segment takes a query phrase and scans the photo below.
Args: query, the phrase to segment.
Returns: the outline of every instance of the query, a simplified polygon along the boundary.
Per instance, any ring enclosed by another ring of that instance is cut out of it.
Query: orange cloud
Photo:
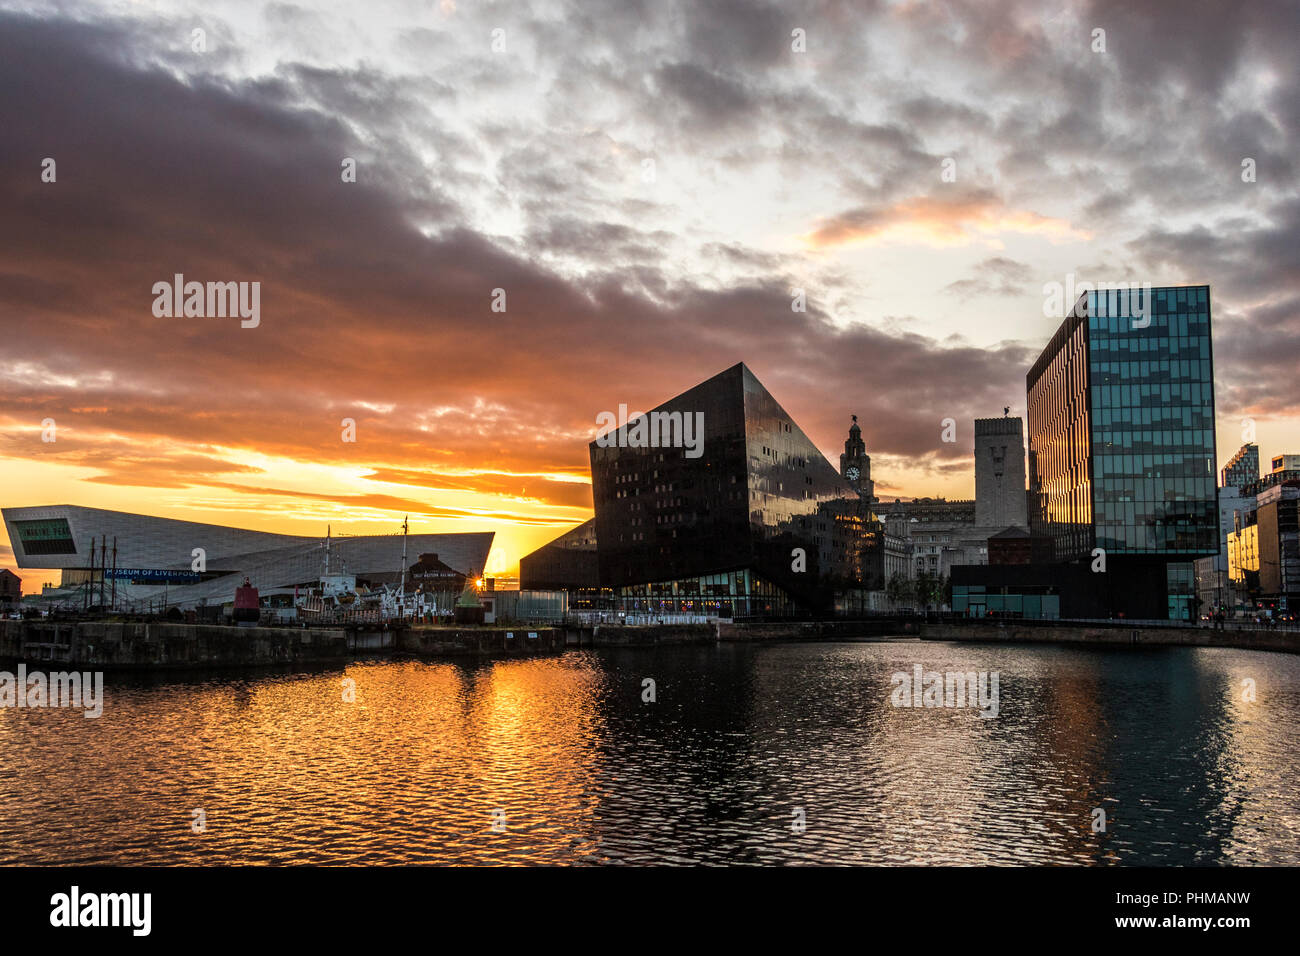
[[[934,246],[959,246],[995,239],[1002,233],[1037,234],[1055,241],[1091,238],[1089,233],[1075,228],[1066,220],[1046,216],[1027,210],[1012,209],[990,194],[967,195],[954,198],[923,196],[906,199],[881,209],[861,207],[824,220],[811,232],[801,237],[805,244],[818,249],[855,244],[920,244]]]

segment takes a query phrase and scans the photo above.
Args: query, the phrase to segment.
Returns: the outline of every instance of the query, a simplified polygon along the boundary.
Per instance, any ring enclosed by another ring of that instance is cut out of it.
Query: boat
[[[323,543],[323,568],[317,583],[301,595],[295,594],[294,605],[299,619],[308,622],[333,621],[357,604],[356,576],[345,573],[335,573],[331,571],[331,559],[332,543],[331,528],[327,525],[327,535]]]

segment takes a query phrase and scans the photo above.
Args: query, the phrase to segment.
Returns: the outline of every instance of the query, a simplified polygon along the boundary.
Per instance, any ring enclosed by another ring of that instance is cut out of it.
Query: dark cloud
[[[871,389],[878,396],[906,388],[909,398],[885,403],[875,442],[892,450],[925,451],[919,424],[977,401],[989,377],[1017,374],[1009,354],[944,349],[931,340],[832,326],[817,312],[791,314],[788,287],[778,283],[713,291],[671,284],[646,265],[610,267],[575,286],[449,219],[456,206],[428,182],[416,206],[400,152],[352,185],[339,182],[339,158],[364,151],[345,126],[293,99],[307,73],[284,71],[295,80],[238,87],[198,80],[183,84],[165,71],[129,68],[100,52],[103,30],[8,16],[0,47],[0,87],[11,92],[32,84],[44,91],[36,101],[11,100],[1,185],[12,214],[0,228],[6,270],[23,280],[4,285],[5,308],[42,319],[13,329],[11,354],[82,382],[74,389],[29,383],[6,393],[6,412],[18,421],[53,417],[77,430],[102,428],[140,442],[168,437],[322,461],[383,460],[402,465],[459,453],[491,467],[579,467],[596,413],[624,401],[648,406],[737,360],[746,359],[779,391],[809,388],[840,403],[863,391],[858,355],[870,355],[881,372]],[[201,280],[261,280],[263,325],[252,331],[222,319],[155,319],[150,312],[152,284],[178,273]],[[663,235],[553,215],[536,236],[540,249],[651,261]],[[174,462],[132,463],[153,481],[182,482]],[[805,414],[823,422],[820,439],[832,444],[841,415],[808,408]],[[60,158],[58,184],[38,182],[40,154]],[[383,84],[340,82],[355,97],[383,97]],[[357,420],[357,444],[339,442],[339,421],[347,415]],[[440,218],[445,228],[428,236],[414,229],[412,216]],[[507,290],[508,312],[496,315],[488,308],[494,288]],[[67,407],[72,396],[107,411],[85,415]],[[310,81],[319,97],[336,87],[316,72]],[[392,406],[391,413],[369,413],[358,401]]]
[[[187,51],[188,22],[97,23],[0,13],[0,295],[8,363],[0,413],[13,426],[54,417],[69,436],[52,448],[11,429],[5,454],[89,464],[98,483],[238,487],[242,468],[222,464],[223,448],[367,467],[372,476],[433,492],[473,490],[581,509],[590,489],[524,474],[582,474],[597,412],[625,403],[645,408],[743,359],[819,444],[833,453],[851,411],[861,415],[872,452],[920,474],[960,474],[966,450],[939,442],[940,421],[993,414],[1011,399],[1042,342],[978,346],[883,325],[839,324],[826,313],[860,278],[817,259],[763,248],[758,236],[709,234],[707,198],[628,189],[648,156],[671,178],[674,159],[739,181],[758,168],[782,173],[790,186],[755,176],[755,202],[803,189],[815,214],[785,226],[824,251],[906,226],[958,243],[987,227],[1058,237],[1102,236],[1079,254],[1172,281],[1211,281],[1215,294],[1221,407],[1297,414],[1296,394],[1275,387],[1299,366],[1300,212],[1294,184],[1300,97],[1286,25],[1295,7],[1095,3],[1047,18],[1022,2],[779,4],[728,2],[572,6],[561,19],[510,21],[513,57],[465,57],[470,43],[488,44],[478,21],[421,26],[398,35],[397,52],[435,61],[426,73],[289,61],[242,81],[237,37],[214,20],[206,60]],[[153,318],[151,285],[178,272],[194,279],[262,281],[262,327],[243,331],[233,320]],[[933,284],[957,296],[1013,296],[1039,284],[1038,265],[1015,248]],[[545,76],[552,85],[542,114],[523,125],[493,111],[494,99]],[[276,3],[263,12],[269,28],[287,35],[334,28],[300,8]],[[790,286],[814,270],[828,287],[806,314],[790,312]],[[944,64],[924,94],[897,63]],[[957,155],[959,183],[941,188],[939,161]],[[1092,25],[1108,29],[1105,58],[1087,49]],[[1259,183],[1241,183],[1240,157],[1259,160]],[[39,182],[43,157],[58,159],[58,184]],[[808,54],[790,52],[792,28],[808,30]],[[358,182],[340,182],[343,157],[359,160]],[[339,441],[341,418],[357,421],[357,443]],[[505,314],[489,309],[496,288],[509,297]]]
[[[677,110],[685,110],[697,128],[711,130],[724,129],[744,119],[756,106],[757,100],[743,82],[723,75],[693,63],[669,63],[660,68],[655,77],[659,89],[673,99]]]

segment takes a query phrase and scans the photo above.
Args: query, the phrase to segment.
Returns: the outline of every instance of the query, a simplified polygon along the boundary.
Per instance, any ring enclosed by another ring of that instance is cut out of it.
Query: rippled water
[[[109,677],[104,715],[92,721],[73,711],[0,709],[0,862],[163,864],[264,863],[629,863],[1122,864],[1300,863],[1300,656],[1219,649],[1093,650],[900,642],[571,651],[562,657],[480,664],[362,663],[322,672],[188,681]],[[982,720],[975,710],[911,710],[890,706],[890,675],[920,663],[928,670],[999,671],[1000,716]],[[1107,810],[1106,833],[1092,833],[1093,808]],[[656,681],[657,702],[642,703],[644,677]],[[356,703],[343,702],[343,677],[356,680]],[[206,832],[190,829],[196,807],[206,811]],[[1245,678],[1256,681],[1257,701],[1242,700]],[[807,828],[793,833],[795,808],[802,808]]]

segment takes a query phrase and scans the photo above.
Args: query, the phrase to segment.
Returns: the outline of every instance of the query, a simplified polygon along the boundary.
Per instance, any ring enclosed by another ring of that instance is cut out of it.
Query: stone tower
[[[1023,419],[1005,414],[1003,418],[976,419],[974,444],[976,499],[975,526],[994,532],[1010,527],[1028,530]]]
[[[861,437],[861,430],[857,422],[857,416],[853,415],[848,438],[845,442],[845,451],[840,457],[840,473],[868,503],[874,502],[874,483],[871,478],[870,467],[870,458],[866,453],[865,444]]]

